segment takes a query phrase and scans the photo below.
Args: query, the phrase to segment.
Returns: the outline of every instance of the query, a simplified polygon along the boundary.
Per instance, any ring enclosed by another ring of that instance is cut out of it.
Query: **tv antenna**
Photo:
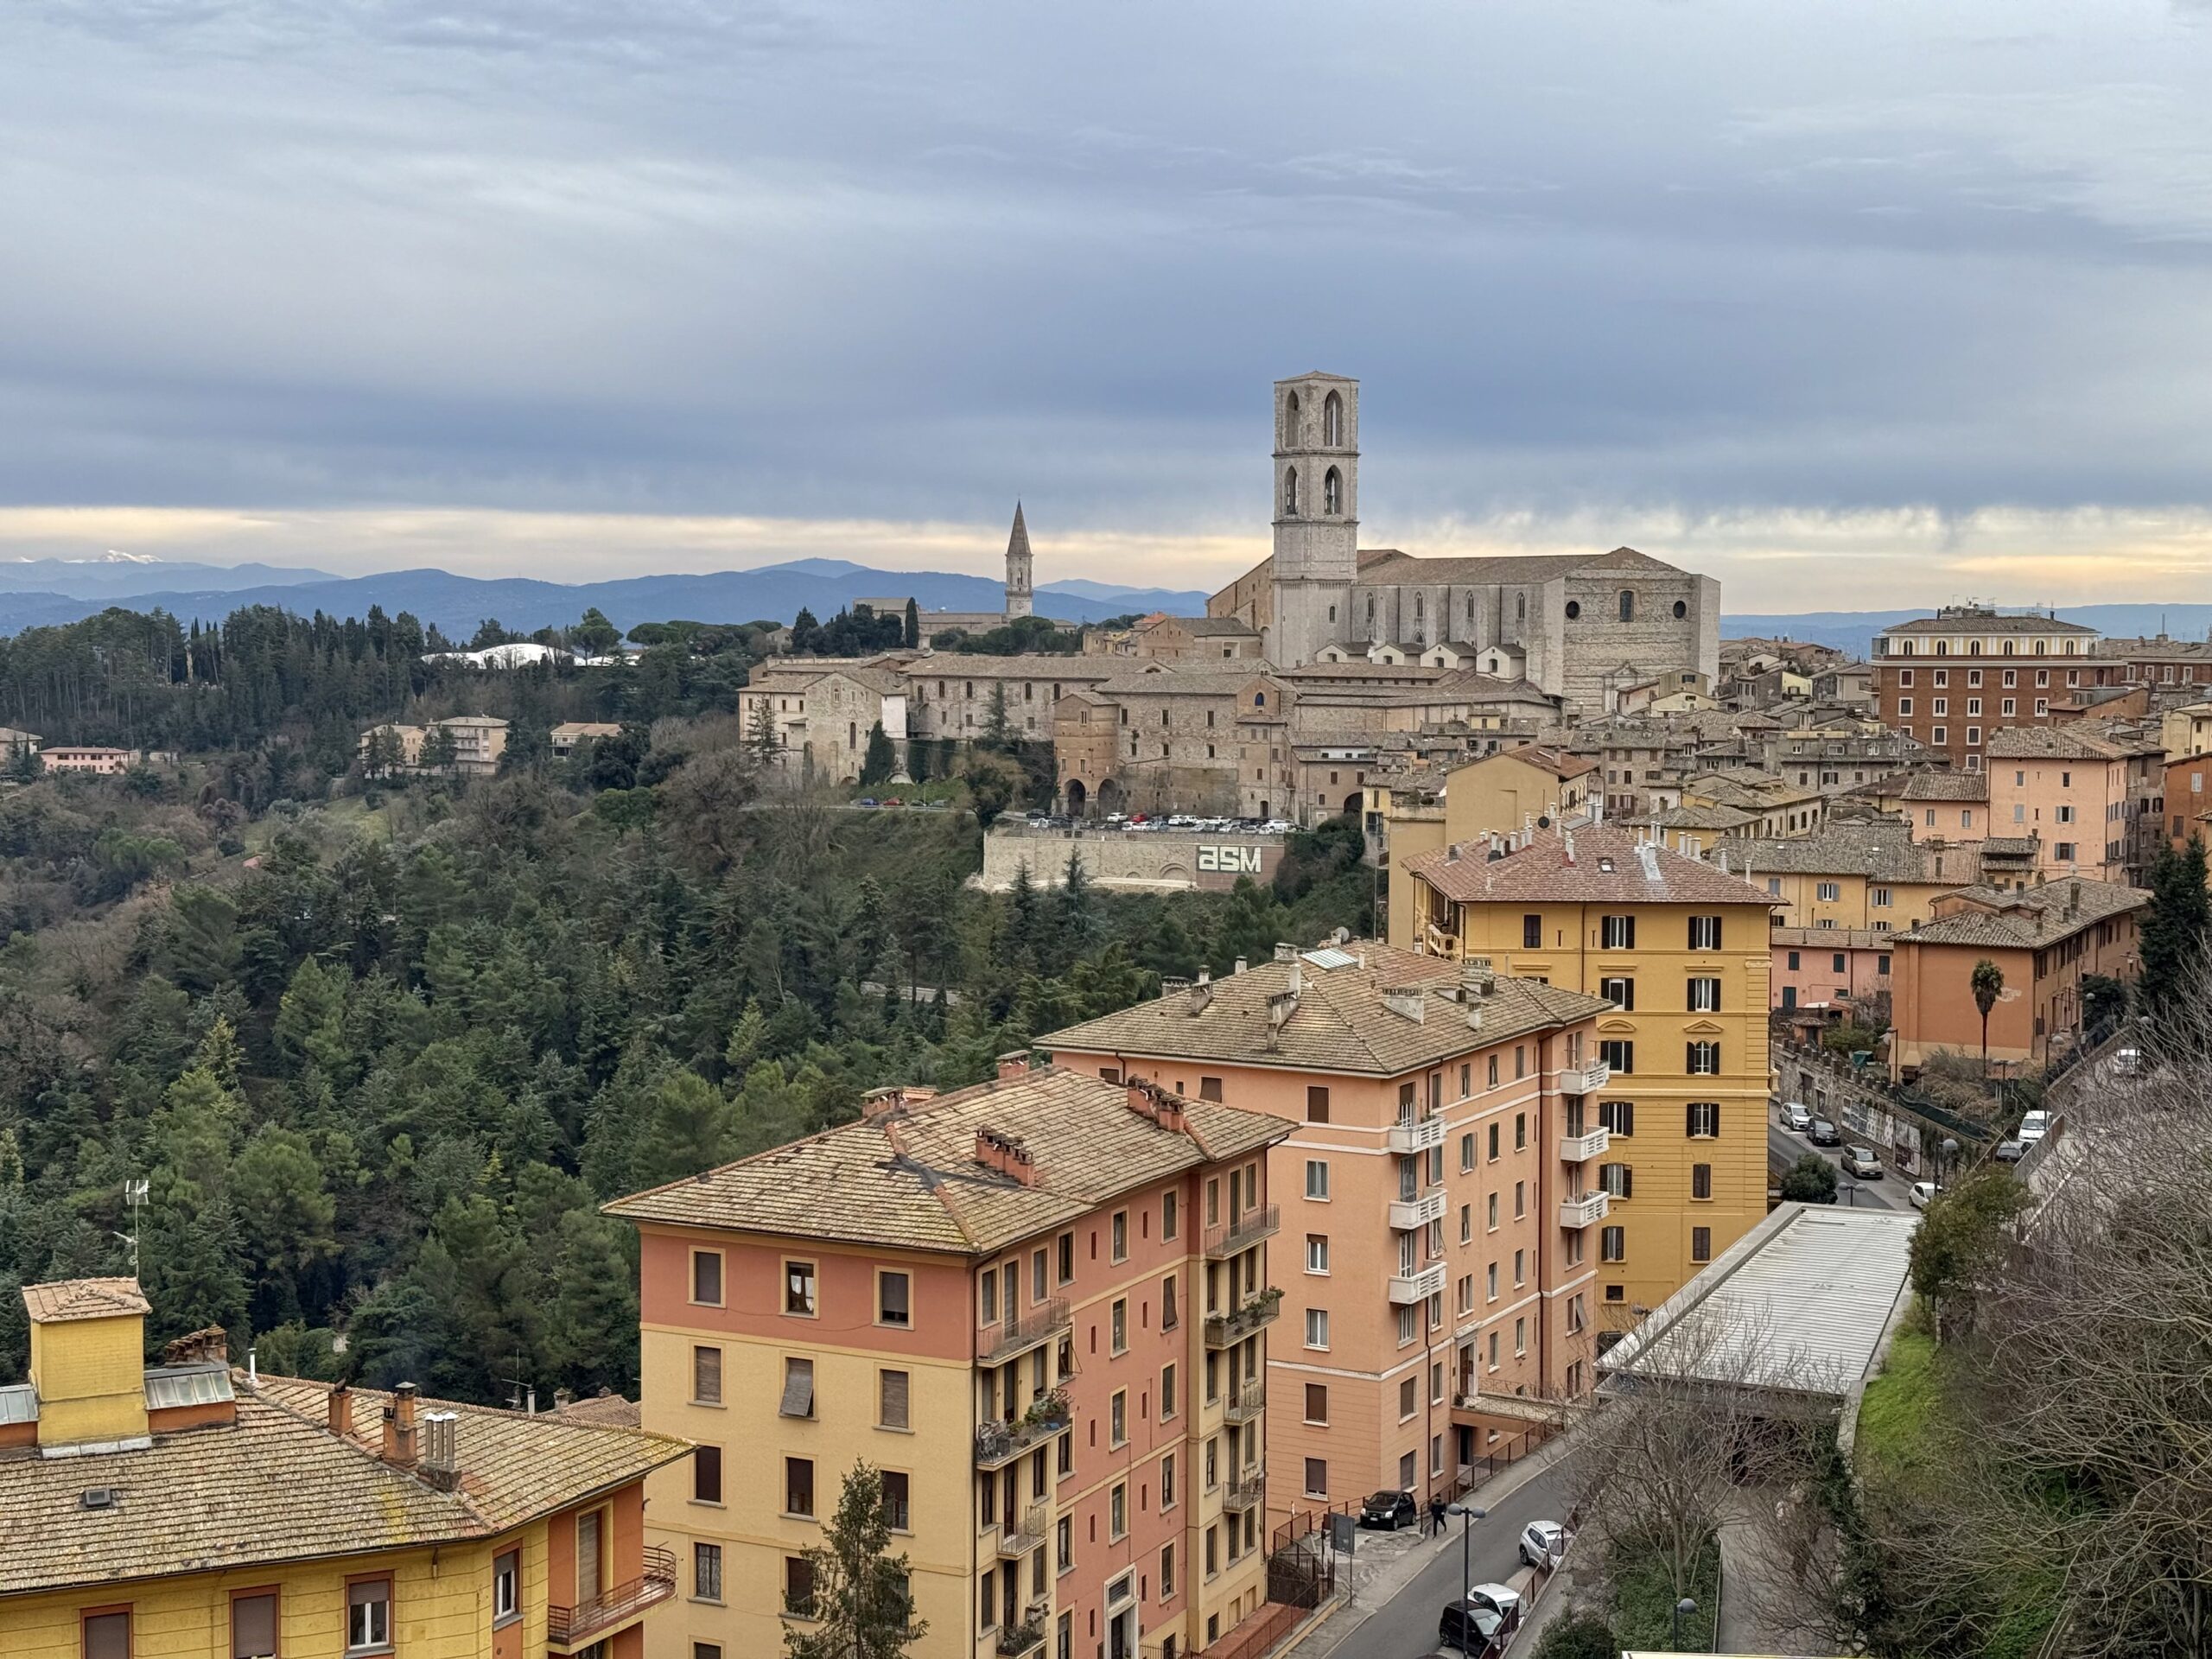
[[[131,1275],[137,1279],[140,1270],[140,1214],[148,1201],[149,1182],[146,1179],[126,1179],[124,1186],[124,1201],[130,1212],[130,1232],[112,1234],[129,1245]]]

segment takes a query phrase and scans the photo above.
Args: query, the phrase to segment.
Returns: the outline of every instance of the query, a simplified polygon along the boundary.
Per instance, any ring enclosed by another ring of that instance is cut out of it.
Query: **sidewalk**
[[[1440,1556],[1460,1550],[1459,1523],[1453,1522],[1440,1536],[1421,1536],[1413,1529],[1396,1534],[1363,1535],[1352,1572],[1352,1596],[1349,1605],[1340,1601],[1335,1613],[1309,1624],[1296,1639],[1279,1651],[1274,1658],[1325,1659]],[[1553,1468],[1573,1449],[1573,1435],[1557,1436],[1467,1495],[1483,1507],[1493,1508]],[[1520,1567],[1507,1582],[1525,1592],[1534,1571]],[[1541,1618],[1550,1596],[1538,1603],[1531,1618]]]

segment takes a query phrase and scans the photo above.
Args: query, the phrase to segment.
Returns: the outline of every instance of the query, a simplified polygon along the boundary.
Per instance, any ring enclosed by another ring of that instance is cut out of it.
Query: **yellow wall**
[[[1564,782],[1550,771],[1517,758],[1509,752],[1485,757],[1448,773],[1446,798],[1446,841],[1457,843],[1491,831],[1503,834],[1520,831],[1525,822],[1546,816],[1557,819],[1563,810],[1572,811],[1583,803],[1590,772]]]
[[[1904,931],[1914,923],[1932,919],[1931,902],[1937,895],[1955,890],[1959,883],[1910,883],[1874,881],[1859,874],[1770,875],[1753,868],[1748,874],[1753,884],[1768,891],[1783,909],[1779,926],[1805,928],[1833,927],[1872,929],[1885,922],[1891,931]],[[1837,898],[1825,900],[1818,896],[1821,883],[1834,883]],[[1885,889],[1890,898],[1886,906],[1873,903],[1873,889]]]
[[[40,1398],[39,1436],[42,1444],[113,1441],[146,1435],[148,1429],[143,1381],[143,1318],[136,1314],[120,1317],[34,1322],[31,1327],[31,1375]]]

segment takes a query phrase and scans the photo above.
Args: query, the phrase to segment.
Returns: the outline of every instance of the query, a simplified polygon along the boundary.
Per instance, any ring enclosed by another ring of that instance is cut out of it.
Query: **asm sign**
[[[1197,869],[1202,872],[1246,873],[1256,874],[1262,871],[1262,849],[1255,846],[1230,846],[1200,845],[1196,849]]]

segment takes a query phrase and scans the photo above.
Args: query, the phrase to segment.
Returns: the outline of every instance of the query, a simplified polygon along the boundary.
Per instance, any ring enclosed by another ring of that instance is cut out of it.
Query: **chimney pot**
[[[342,1382],[334,1384],[329,1392],[327,1404],[329,1430],[334,1435],[348,1436],[352,1430],[352,1395],[349,1385]]]
[[[1294,962],[1297,956],[1296,947],[1294,944],[1286,942],[1277,942],[1274,947],[1274,960],[1281,962]]]
[[[1017,1077],[1027,1073],[1030,1066],[1030,1055],[1027,1050],[1016,1050],[1000,1056],[997,1060],[997,1075],[1001,1079]]]
[[[1234,971],[1235,975],[1241,975],[1247,971],[1249,960],[1242,956],[1235,959]]]

